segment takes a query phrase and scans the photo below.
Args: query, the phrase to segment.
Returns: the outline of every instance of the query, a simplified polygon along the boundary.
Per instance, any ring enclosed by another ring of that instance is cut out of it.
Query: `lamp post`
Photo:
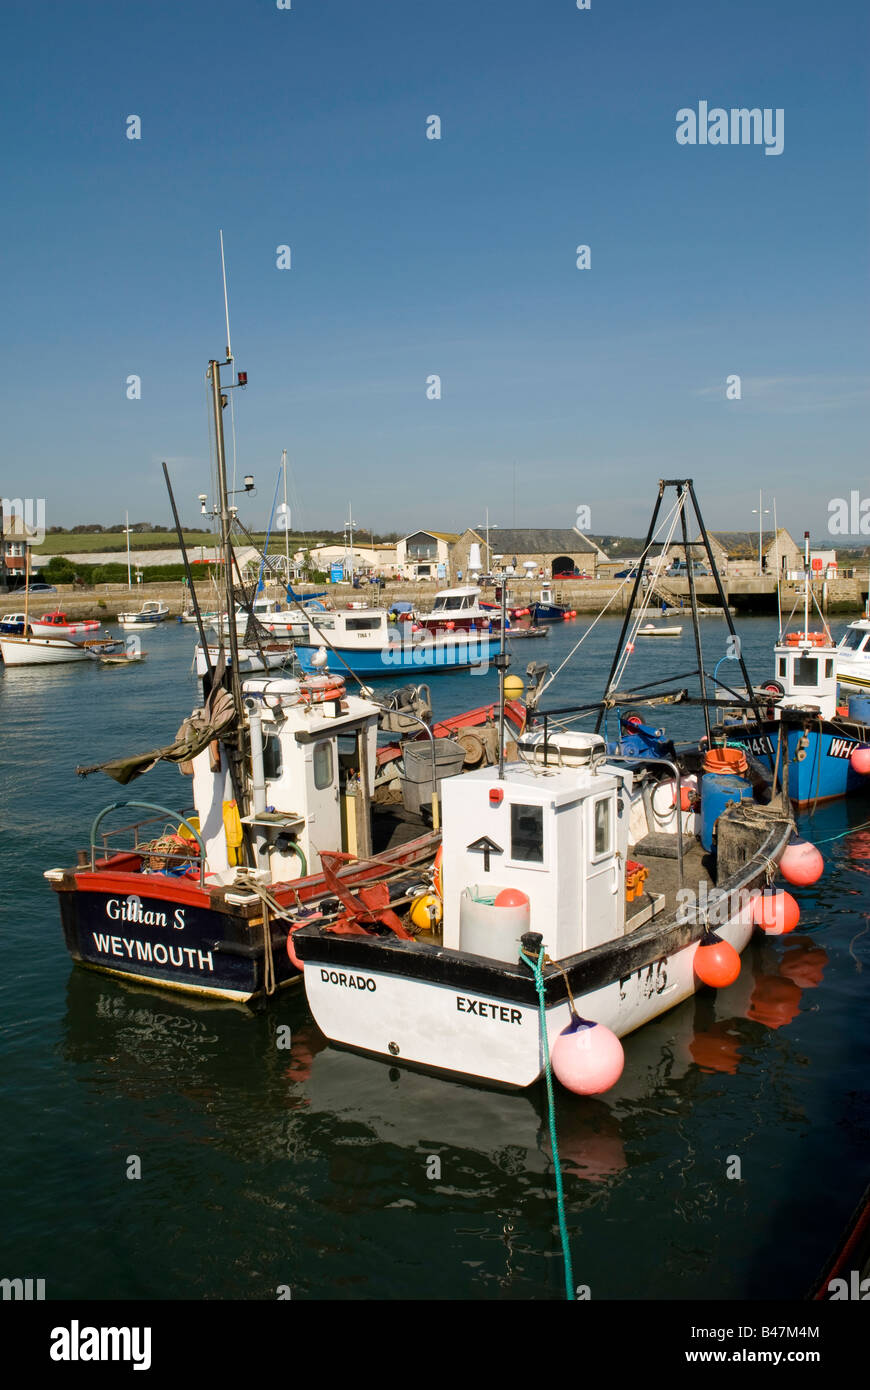
[[[131,573],[130,538],[131,529],[129,526],[129,511],[125,512],[125,527],[127,554],[128,586],[128,592],[132,590]]]
[[[489,511],[488,507],[484,510],[486,518],[483,529],[485,530],[485,541],[487,554],[486,561],[487,572],[491,573],[492,556],[490,546],[490,529],[498,529],[497,523],[490,524],[489,517]],[[481,527],[479,523],[475,529],[480,530]]]
[[[758,556],[759,576],[763,575],[762,552],[762,537],[763,515],[768,514],[770,509],[762,509],[762,493],[760,489],[759,494],[759,509],[752,509],[753,514],[759,513],[759,549]]]

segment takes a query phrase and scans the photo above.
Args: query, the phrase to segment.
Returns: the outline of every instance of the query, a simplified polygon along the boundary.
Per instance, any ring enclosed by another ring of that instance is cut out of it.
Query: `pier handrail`
[[[90,834],[90,870],[95,873],[96,844],[97,830],[104,818],[115,810],[127,807],[149,810],[157,813],[151,820],[168,817],[172,821],[178,821],[187,828],[196,842],[199,850],[200,888],[204,887],[205,881],[206,851],[200,833],[187,818],[177,811],[159,804],[142,801],[129,801],[124,800],[111,803],[99,812],[92,823]],[[147,822],[139,821],[131,827],[121,827],[117,831],[104,833],[103,838],[103,850],[108,854],[109,850],[106,842],[110,834],[121,834],[123,830],[131,828],[136,831],[139,825]],[[167,853],[166,858],[179,858]],[[138,848],[138,837],[136,843]]]

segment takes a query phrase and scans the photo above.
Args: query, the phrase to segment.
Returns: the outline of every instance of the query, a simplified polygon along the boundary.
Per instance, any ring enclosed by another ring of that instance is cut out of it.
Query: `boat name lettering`
[[[486,1001],[457,996],[457,1007],[458,1011],[483,1017],[498,1018],[500,1021],[514,1023],[518,1025],[522,1025],[522,1015],[521,1010],[503,1006]]]
[[[619,979],[619,1000],[625,1000],[627,996],[624,986],[633,978],[637,979],[640,990],[644,998],[649,999],[654,994],[662,994],[666,988],[668,980],[667,971],[667,959],[665,958],[638,970],[631,975]]]
[[[842,759],[848,759],[858,745],[856,741],[845,738],[840,737],[832,739],[826,756]]]
[[[113,898],[106,900],[106,915],[112,920],[138,923],[143,925],[168,927],[167,913],[143,908],[141,900],[132,894],[123,901]],[[172,924],[175,930],[183,930],[185,926],[184,908],[179,907],[174,910]]]
[[[96,949],[99,953],[133,960],[162,965],[169,964],[177,968],[187,965],[189,969],[207,970],[213,973],[214,969],[212,953],[173,945],[167,947],[161,942],[154,943],[93,932],[93,938]]]
[[[376,990],[376,983],[373,979],[358,975],[346,974],[342,972],[330,971],[321,968],[321,980],[326,983],[338,984],[347,988],[362,990],[368,990],[372,992]]]
[[[746,739],[746,745],[753,754],[757,755],[772,755],[774,750],[770,740],[765,735],[751,737]]]

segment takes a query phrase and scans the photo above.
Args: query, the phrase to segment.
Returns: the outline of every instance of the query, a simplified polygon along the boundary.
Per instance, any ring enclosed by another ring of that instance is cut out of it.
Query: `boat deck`
[[[626,934],[645,924],[652,915],[670,915],[676,910],[679,881],[679,865],[677,859],[643,852],[643,841],[629,851],[629,857],[649,870],[649,875],[644,884],[645,891],[626,905]],[[700,883],[706,883],[709,888],[715,886],[715,859],[702,848],[701,843],[686,836],[684,840],[683,886],[698,892]]]

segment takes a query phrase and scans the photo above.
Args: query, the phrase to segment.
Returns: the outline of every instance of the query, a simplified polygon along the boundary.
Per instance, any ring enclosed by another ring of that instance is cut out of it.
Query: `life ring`
[[[768,703],[766,707],[766,717],[771,720],[775,718],[775,706],[785,693],[785,689],[781,682],[774,679],[770,679],[762,685],[761,689],[762,693],[776,697]]]
[[[828,639],[826,634],[822,632],[797,632],[787,634],[785,638],[785,645],[790,646],[806,645],[819,646],[824,646],[828,644]]]
[[[443,846],[439,846],[434,860],[433,873],[433,886],[438,897],[443,901],[443,883],[442,868]]]
[[[299,693],[301,701],[310,704],[315,704],[344,698],[346,694],[345,682],[342,678],[333,676],[316,676],[304,680],[300,686]]]

